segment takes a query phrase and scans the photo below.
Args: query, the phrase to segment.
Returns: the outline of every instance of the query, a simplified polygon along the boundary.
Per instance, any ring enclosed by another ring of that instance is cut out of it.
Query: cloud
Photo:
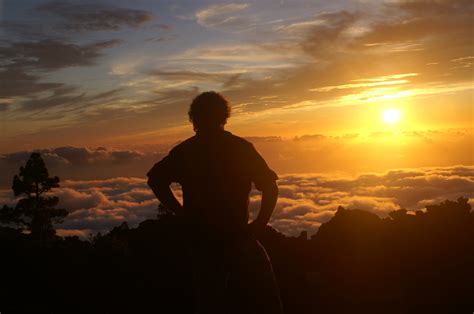
[[[0,112],[8,110],[8,108],[10,104],[9,102],[3,102],[1,103],[0,104]]]
[[[28,96],[44,91],[54,90],[63,86],[63,83],[52,83],[40,82],[40,76],[26,73],[24,68],[20,67],[11,66],[0,70],[0,97]]]
[[[66,146],[57,148],[34,150],[41,153],[51,175],[56,175],[63,179],[103,179],[115,177],[119,174],[125,176],[137,176],[144,177],[146,172],[164,155],[164,151],[151,151],[144,153],[134,150],[128,150],[112,149],[103,147],[93,148]],[[0,171],[3,175],[0,178],[0,187],[4,188],[10,185],[14,174],[17,174],[19,167],[25,164],[32,151],[21,151],[18,152],[0,155]]]
[[[288,235],[298,235],[303,229],[311,233],[316,232],[320,225],[333,217],[339,205],[349,209],[360,209],[367,210],[382,217],[388,217],[389,212],[403,208],[410,211],[423,209],[427,205],[439,202],[446,199],[456,199],[462,196],[474,199],[474,166],[454,166],[452,167],[439,167],[392,170],[380,173],[365,173],[353,176],[342,176],[322,174],[303,174],[281,175],[278,183],[280,191],[279,198],[270,224],[280,231]],[[69,210],[70,214],[59,227],[62,234],[87,234],[107,231],[126,220],[133,227],[143,220],[156,217],[158,202],[143,178],[120,177],[103,180],[66,180],[61,183],[61,188],[54,192],[60,199],[59,205]],[[260,205],[260,194],[253,189],[250,198],[251,217],[255,218]],[[10,190],[0,190],[0,204],[14,205],[15,200]],[[181,190],[174,186],[175,193],[181,200]]]
[[[411,40],[424,39],[429,39],[433,33],[437,33],[437,38],[431,38],[440,43],[439,37],[449,34],[456,36],[462,36],[469,33],[470,17],[472,13],[473,7],[471,2],[466,0],[458,1],[454,0],[440,1],[420,1],[398,1],[386,4],[387,8],[396,13],[403,13],[404,15],[397,14],[387,21],[381,22],[374,26],[373,30],[365,36],[365,40],[375,43],[398,42],[406,42]],[[457,41],[458,38],[451,38],[450,41]],[[465,46],[469,45],[466,41]]]
[[[249,138],[267,160],[270,166],[280,173],[307,173],[311,172],[324,173],[340,172],[353,173],[367,172],[371,171],[378,172],[393,168],[411,168],[435,166],[439,165],[446,166],[458,164],[472,165],[474,162],[470,143],[474,139],[472,130],[468,129],[464,133],[454,130],[397,133],[389,132],[367,134],[361,133],[356,133],[338,136],[330,136],[322,134],[309,134],[293,138],[265,137],[261,138],[257,137]],[[442,152],[439,147],[443,147]]]
[[[30,120],[50,120],[52,117],[57,119],[58,115],[64,116],[66,113],[70,114],[74,112],[79,113],[85,110],[91,111],[94,107],[99,106],[103,107],[111,102],[120,100],[120,93],[123,92],[123,88],[118,88],[90,95],[84,92],[76,91],[74,87],[70,86],[65,86],[50,91],[50,95],[42,97],[32,96],[27,100],[21,102],[17,110],[10,113],[11,118],[15,117],[19,119],[24,119],[27,112],[32,112],[33,114],[29,116]]]
[[[223,4],[213,5],[208,7],[204,9],[198,10],[195,14],[195,18],[197,23],[205,27],[227,30],[231,30],[236,31],[248,28],[248,19],[244,16],[243,16],[238,13],[249,7],[249,4],[243,3],[230,3],[228,4]]]
[[[326,86],[313,89],[310,89],[310,91],[322,92],[326,92],[335,90],[340,89],[351,89],[373,87],[389,85],[396,85],[405,84],[410,82],[407,77],[417,76],[419,73],[405,73],[403,74],[398,74],[378,77],[362,79],[356,79],[351,81],[351,83],[341,85],[333,86]]]
[[[92,231],[93,230],[85,229],[56,229],[56,233],[58,236],[65,237],[69,237],[76,236],[84,240],[85,240],[89,239],[91,234],[93,234]]]
[[[278,174],[299,173],[344,173],[379,172],[395,168],[412,168],[457,165],[474,165],[471,144],[474,138],[472,129],[450,129],[433,131],[361,133],[351,133],[339,136],[332,136],[321,134],[309,134],[291,138],[284,138],[276,136],[260,137],[246,137],[252,142],[268,163]],[[117,176],[134,177],[143,177],[153,164],[160,160],[175,143],[169,141],[159,145],[145,144],[136,149],[125,148],[121,149],[102,147],[64,146],[46,149],[37,149],[42,153],[51,174],[56,175],[63,179],[83,180],[112,178]],[[10,186],[13,175],[17,173],[20,166],[24,165],[30,154],[30,150],[0,154],[0,188]],[[129,139],[145,143],[161,134],[160,132],[137,134]],[[170,96],[183,102],[180,95]],[[83,132],[87,132],[92,127],[85,125]],[[160,112],[164,115],[169,113],[163,108]],[[66,136],[67,133],[61,132],[59,136]],[[233,114],[239,114],[234,107]],[[93,131],[89,136],[94,136]]]
[[[300,36],[306,33],[311,30],[315,27],[322,25],[326,23],[324,20],[318,19],[314,19],[316,20],[312,20],[294,23],[286,25],[282,25],[275,27],[276,32],[277,31]]]
[[[351,39],[346,36],[346,31],[360,18],[360,14],[355,12],[340,11],[336,12],[330,12],[321,14],[314,19],[317,21],[325,21],[322,23],[317,23],[307,32],[305,37],[301,44],[304,48],[306,52],[314,56],[329,58],[328,54],[332,54],[340,51],[343,47],[347,46]]]
[[[294,51],[283,51],[276,49],[277,47],[270,45],[269,46],[252,44],[230,44],[226,45],[220,45],[197,47],[189,49],[177,55],[173,56],[171,60],[181,61],[186,60],[188,61],[192,59],[199,61],[222,62],[223,64],[235,62],[240,62],[239,66],[243,66],[257,63],[262,63],[261,67],[264,67],[264,64],[278,61],[282,62],[297,61],[301,61],[301,55],[296,47]]]
[[[257,97],[262,94],[268,97],[269,84],[277,83],[286,74],[282,72],[286,70],[290,73],[292,69],[307,61],[307,56],[303,54],[302,50],[296,46],[292,45],[264,43],[242,43],[240,44],[231,44],[199,45],[188,49],[167,58],[169,65],[164,68],[157,67],[153,70],[143,72],[154,77],[158,77],[161,80],[152,84],[159,84],[166,87],[171,79],[180,88],[187,87],[196,87],[203,91],[211,88],[222,91],[227,94],[232,94],[237,102],[248,102],[250,97]],[[243,91],[250,91],[244,94]]]
[[[94,149],[90,149],[82,147],[72,147],[60,147],[52,149],[51,153],[66,159],[71,163],[76,165],[81,164],[102,162],[105,163],[125,162],[133,160],[140,160],[144,155],[136,151],[126,150],[108,150],[107,148],[101,147]]]
[[[109,40],[101,41],[86,45],[80,45],[48,39],[32,42],[14,42],[5,47],[0,47],[0,57],[9,64],[9,68],[18,67],[26,69],[49,70],[54,70],[66,67],[92,65],[100,55],[101,50],[115,46],[121,41],[117,40]]]
[[[106,195],[98,189],[90,189],[87,191],[79,191],[71,188],[65,187],[54,194],[59,197],[60,201],[57,207],[66,208],[70,211],[74,211],[79,209],[97,207],[101,205],[109,202],[109,201]]]
[[[470,26],[473,7],[468,1],[443,1],[439,2],[419,1],[394,1],[381,5],[379,12],[383,12],[384,19],[370,10],[344,10],[320,13],[308,19],[301,19],[297,22],[285,23],[274,27],[275,31],[283,35],[268,45],[269,51],[275,53],[279,43],[282,50],[292,53],[299,52],[295,60],[301,60],[286,69],[274,69],[266,71],[265,80],[258,77],[250,85],[243,85],[242,89],[229,91],[233,98],[243,103],[254,102],[257,113],[283,107],[293,110],[330,106],[350,106],[377,101],[388,101],[399,98],[422,99],[435,95],[447,96],[464,93],[472,89],[470,68],[472,64],[469,58],[472,54],[472,41],[466,39],[471,37]],[[277,86],[279,102],[270,102],[253,99],[274,95]],[[251,107],[246,107],[242,110],[247,111]]]
[[[16,109],[32,109],[36,111],[43,110],[43,114],[31,118],[54,121],[67,117],[75,119],[86,111],[80,109],[90,105],[92,100],[97,101],[99,97],[106,98],[108,91],[100,91],[93,96],[85,97],[85,92],[79,92],[80,88],[69,85],[62,80],[58,83],[47,80],[50,73],[66,68],[96,65],[97,59],[103,56],[103,51],[118,44],[122,41],[117,39],[98,40],[93,38],[92,43],[87,43],[77,33],[84,31],[117,30],[123,27],[137,27],[151,19],[151,14],[146,11],[122,8],[111,5],[92,3],[78,3],[71,1],[51,1],[24,12],[29,18],[25,18],[21,21],[9,20],[2,22],[0,26],[7,36],[0,46],[0,57],[2,61],[2,66],[0,70],[0,97],[14,97],[15,105],[21,102],[20,106],[9,106],[8,110],[4,110],[12,121],[21,120]],[[62,113],[48,111],[51,107],[62,108]],[[35,22],[37,17],[41,22],[41,27]],[[37,13],[47,13],[47,18]],[[29,17],[33,12],[36,17]]]
[[[43,12],[57,16],[57,18],[39,16],[44,22],[42,27],[38,28],[36,24],[30,24],[26,18],[23,22],[5,21],[0,25],[9,35],[0,47],[0,57],[2,61],[2,67],[0,71],[0,97],[17,97],[14,102],[22,104],[18,106],[10,106],[9,110],[5,110],[11,119],[16,120],[16,108],[39,111],[43,109],[43,114],[32,118],[47,120],[56,120],[73,114],[76,118],[85,112],[81,109],[102,97],[102,100],[108,96],[110,91],[101,91],[92,96],[85,97],[85,92],[72,93],[79,90],[79,87],[68,85],[64,82],[58,83],[49,81],[43,82],[50,72],[54,72],[66,68],[96,65],[97,59],[101,57],[105,49],[118,45],[122,41],[117,39],[95,40],[91,43],[86,43],[78,38],[77,31],[117,30],[123,26],[136,27],[152,18],[148,12],[138,10],[121,8],[109,5],[89,3],[77,3],[66,1],[51,1],[36,8],[36,13]],[[58,27],[62,30],[74,31],[73,35],[61,33],[53,29]],[[53,107],[63,109],[61,114],[48,110]],[[27,11],[28,15],[35,11]]]
[[[0,46],[0,57],[5,64],[0,71],[0,97],[11,97],[15,96],[30,97],[42,92],[49,92],[53,95],[44,99],[50,102],[54,102],[61,104],[65,99],[65,92],[72,91],[73,87],[67,86],[63,83],[47,82],[41,82],[45,71],[52,71],[64,68],[82,66],[93,65],[97,59],[102,55],[101,50],[117,45],[121,41],[115,40],[109,40],[96,42],[92,44],[82,45],[73,44],[49,39],[44,40],[29,42],[13,42],[6,46]]]
[[[137,178],[115,178],[115,179],[84,181],[67,181],[63,183],[63,187],[55,193],[60,199],[59,206],[66,208],[71,212],[60,228],[77,230],[86,229],[94,233],[100,231],[104,232],[126,220],[133,227],[143,220],[156,217],[158,202],[151,190],[147,187],[145,179]]]
[[[70,31],[94,31],[117,30],[123,27],[137,27],[152,19],[151,14],[147,11],[118,7],[111,5],[107,5],[90,2],[91,3],[79,3],[71,1],[49,1],[48,3],[40,5],[35,9],[41,12],[46,12],[58,16],[64,20],[60,23],[57,28]]]
[[[393,170],[382,173],[361,174],[353,177],[342,177],[318,174],[285,175],[280,177],[279,184],[280,194],[274,214],[271,220],[271,224],[285,234],[297,235],[304,229],[313,234],[321,224],[332,218],[339,206],[351,209],[361,209],[370,211],[382,217],[387,217],[389,212],[402,208],[410,210],[421,210],[428,204],[437,203],[446,199],[456,199],[462,196],[471,198],[474,194],[474,166],[458,166],[456,167],[441,167]],[[252,216],[254,218],[259,207],[259,198],[254,194],[251,199]]]
[[[69,164],[73,166],[77,166],[82,164],[105,163],[125,162],[135,160],[140,160],[143,156],[143,154],[137,151],[127,150],[118,150],[108,149],[104,147],[100,147],[93,149],[83,147],[65,146],[49,149],[40,149],[35,151],[40,152],[48,164],[53,167],[64,164]],[[31,153],[32,152],[26,151],[17,152],[9,154],[1,155],[2,159],[8,162],[25,162]]]
[[[391,1],[384,3],[369,1],[345,4],[338,2],[328,9],[326,5],[290,6],[286,4],[232,3],[206,6],[194,12],[194,21],[208,29],[192,29],[193,23],[185,20],[168,35],[192,39],[167,43],[167,48],[155,53],[148,44],[142,45],[146,39],[160,39],[153,33],[169,27],[158,24],[140,30],[141,37],[114,30],[143,25],[151,14],[145,11],[89,2],[52,1],[24,13],[28,18],[34,12],[43,23],[43,35],[27,34],[11,38],[0,47],[0,54],[7,62],[0,74],[0,97],[17,97],[5,110],[13,136],[3,145],[21,147],[18,142],[29,143],[31,133],[41,133],[49,137],[61,126],[68,126],[71,134],[88,120],[95,133],[101,136],[126,136],[133,132],[165,131],[171,133],[186,123],[183,119],[184,106],[197,91],[219,89],[238,106],[234,120],[249,134],[248,127],[258,122],[261,131],[272,127],[276,118],[287,121],[303,111],[330,110],[334,107],[361,105],[404,98],[407,102],[415,99],[424,105],[441,94],[451,106],[458,109],[467,102],[466,91],[472,90],[472,55],[470,27],[472,5],[466,1]],[[28,104],[22,108],[55,108],[42,114],[26,117],[43,122],[27,125],[31,132],[20,134],[21,119],[13,120],[9,113],[24,102]],[[108,90],[115,82],[123,88],[122,98],[102,104],[91,103],[84,93],[93,89]],[[108,41],[93,43],[98,39],[113,35],[128,43],[110,54],[116,63],[112,65],[102,58],[110,69],[103,71],[97,61],[118,42]],[[35,28],[19,25],[20,20],[2,22],[0,27],[22,31]],[[59,90],[69,87],[82,78],[75,91],[53,96]],[[53,26],[66,24],[81,32],[60,32]],[[218,34],[214,30],[239,31],[250,28],[252,32],[241,34]],[[119,118],[126,115],[128,119],[123,128],[113,128]],[[115,31],[87,35],[84,31]],[[87,69],[70,69],[85,65],[97,65]],[[343,119],[347,117],[343,109],[337,109]],[[195,31],[209,39],[203,42]],[[57,137],[53,145],[60,145],[61,139]],[[35,94],[48,91],[48,96]],[[290,127],[287,132],[299,132]],[[160,121],[155,124],[152,114]],[[61,69],[61,73],[49,73]],[[301,132],[308,132],[308,126]]]
[[[227,73],[223,72],[209,72],[187,71],[171,71],[153,70],[148,72],[148,74],[158,77],[164,80],[183,82],[187,82],[191,83],[198,82],[217,82],[221,83],[224,87],[228,87],[235,86],[242,75],[242,73],[234,72]]]
[[[52,194],[59,197],[58,207],[67,209],[69,214],[64,222],[57,226],[60,235],[77,235],[84,238],[91,233],[104,232],[109,230],[126,220],[131,226],[137,226],[139,222],[152,218],[156,218],[158,202],[152,191],[148,187],[145,179],[139,178],[112,178],[114,179],[100,180],[74,181],[68,180],[61,182],[61,188],[55,190]],[[10,190],[0,190],[0,204],[14,205],[16,201]]]

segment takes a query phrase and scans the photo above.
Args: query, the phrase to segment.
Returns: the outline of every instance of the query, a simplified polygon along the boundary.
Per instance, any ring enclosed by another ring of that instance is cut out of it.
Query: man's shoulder
[[[179,143],[171,149],[170,153],[175,154],[188,153],[194,150],[199,150],[203,141],[199,141],[199,137],[195,135]],[[237,148],[241,150],[250,150],[253,148],[253,144],[247,140],[241,137],[235,135],[230,132],[225,131],[221,139],[223,140],[222,144],[226,143],[231,146]]]
[[[247,140],[243,138],[233,134],[230,132],[226,132],[226,137],[227,135],[228,140],[237,145],[248,148],[252,147],[253,144]]]
[[[175,145],[170,151],[170,153],[177,153],[185,151],[191,148],[194,144],[196,140],[195,138],[197,137],[193,136],[180,142]]]

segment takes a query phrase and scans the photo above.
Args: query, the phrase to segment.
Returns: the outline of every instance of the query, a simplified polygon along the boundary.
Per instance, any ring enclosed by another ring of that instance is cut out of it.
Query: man
[[[153,166],[148,173],[148,184],[162,204],[177,215],[192,223],[193,228],[192,247],[191,251],[196,295],[196,304],[198,313],[281,313],[281,305],[270,262],[264,249],[253,236],[264,230],[274,209],[278,195],[277,176],[267,165],[251,143],[224,130],[224,126],[230,115],[230,106],[223,96],[215,92],[205,92],[194,98],[189,111],[189,119],[192,123],[196,134],[173,148],[167,156]],[[253,183],[262,193],[261,208],[256,219],[249,224],[249,195]],[[182,186],[183,200],[182,206],[172,192],[169,185],[174,181]]]

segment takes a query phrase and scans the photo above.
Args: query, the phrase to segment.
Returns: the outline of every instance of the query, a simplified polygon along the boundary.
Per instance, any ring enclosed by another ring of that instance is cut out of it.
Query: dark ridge
[[[392,212],[389,218],[383,219],[366,211],[339,209],[333,219],[322,225],[318,233],[308,239],[304,233],[299,237],[287,237],[270,227],[258,236],[271,258],[280,289],[285,313],[426,313],[470,313],[474,307],[474,215],[466,197],[454,201],[445,201],[440,204],[427,206],[426,211],[410,215],[404,210]],[[30,234],[25,234],[11,228],[1,227],[0,232],[0,250],[2,254],[2,272],[0,289],[2,313],[144,313],[155,310],[159,313],[193,313],[192,268],[188,253],[189,246],[196,234],[193,228],[171,214],[161,213],[158,219],[145,221],[132,230],[126,222],[104,235],[95,236],[89,241],[82,241],[77,237],[54,237],[45,242]]]

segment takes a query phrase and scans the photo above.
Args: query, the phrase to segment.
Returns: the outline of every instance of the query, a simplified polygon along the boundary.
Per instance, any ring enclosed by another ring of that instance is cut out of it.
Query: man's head
[[[212,91],[202,93],[196,97],[194,99],[190,106],[189,113],[189,119],[193,124],[195,131],[200,130],[214,130],[223,128],[229,118],[231,109],[227,100],[219,93]]]

